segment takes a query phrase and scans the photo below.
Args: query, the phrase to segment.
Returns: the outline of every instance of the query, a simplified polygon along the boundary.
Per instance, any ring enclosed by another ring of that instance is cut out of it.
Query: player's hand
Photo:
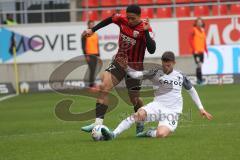
[[[209,120],[212,120],[213,116],[204,109],[201,109],[200,112],[201,115],[204,119],[205,117]]]
[[[83,37],[88,37],[92,35],[93,33],[92,29],[89,29],[85,30],[82,34]]]
[[[149,18],[148,18],[144,21],[143,26],[144,31],[145,30],[149,30],[150,29]]]

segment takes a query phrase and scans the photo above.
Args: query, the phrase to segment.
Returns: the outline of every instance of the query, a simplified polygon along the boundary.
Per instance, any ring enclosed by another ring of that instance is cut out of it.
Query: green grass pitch
[[[135,138],[135,126],[125,132],[119,137],[112,141],[94,142],[89,134],[81,132],[80,127],[91,122],[68,122],[60,120],[54,115],[54,105],[60,100],[66,96],[55,93],[30,94],[22,95],[0,102],[0,160],[86,160],[90,159],[95,160],[154,160],[152,159],[165,160],[239,160],[240,154],[239,150],[240,142],[240,85],[225,85],[219,86],[207,86],[197,87],[199,94],[206,109],[214,115],[214,120],[208,121],[200,117],[196,107],[187,93],[183,91],[184,99],[184,113],[187,117],[180,122],[176,131],[173,135],[165,139],[139,138]],[[120,99],[119,106],[113,111],[106,115],[105,124],[110,128],[114,128],[121,120],[126,113],[131,113],[133,109]],[[81,97],[70,97],[76,100],[71,110],[75,112],[81,111],[85,111],[95,106],[95,100]],[[153,99],[152,98],[144,98],[145,104]],[[150,123],[145,126],[157,125],[155,123]]]

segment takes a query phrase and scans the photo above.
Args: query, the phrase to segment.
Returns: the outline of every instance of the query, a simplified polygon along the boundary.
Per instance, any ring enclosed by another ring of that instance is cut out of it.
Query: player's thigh
[[[161,112],[160,107],[161,109],[161,104],[154,101],[149,103],[143,107],[142,107],[138,110],[144,110],[146,114],[145,118],[145,122],[146,121],[150,122],[159,121],[159,117]]]
[[[166,111],[167,110],[163,109],[162,110],[159,121],[158,127],[163,127],[167,128],[172,132],[174,132],[176,129],[178,125],[179,115],[179,113]]]
[[[113,75],[109,72],[106,71],[102,73],[101,77],[102,83],[100,84],[100,88],[103,90],[110,90],[119,83],[119,80]]]
[[[126,73],[125,69],[117,62],[115,61],[113,61],[108,67],[105,71],[109,73],[110,73],[111,77],[109,78],[111,78],[115,81],[118,81],[119,82],[125,77]]]

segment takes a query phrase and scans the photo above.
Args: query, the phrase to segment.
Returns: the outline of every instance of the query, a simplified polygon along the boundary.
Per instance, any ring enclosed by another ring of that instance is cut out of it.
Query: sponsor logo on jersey
[[[136,38],[138,37],[139,33],[138,31],[133,31],[133,37]]]
[[[173,85],[182,86],[182,82],[180,81],[173,80],[169,80],[165,79],[166,80],[162,79],[159,79],[160,84],[165,85]]]
[[[121,33],[120,35],[123,41],[129,44],[134,45],[136,44],[136,40]]]

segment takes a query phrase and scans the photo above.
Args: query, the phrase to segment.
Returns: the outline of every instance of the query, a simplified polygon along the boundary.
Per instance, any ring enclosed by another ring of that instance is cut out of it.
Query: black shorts
[[[197,54],[193,54],[194,60],[196,64],[199,64],[200,62],[203,63],[204,61],[204,53],[199,53]]]
[[[126,86],[129,91],[133,91],[140,90],[141,88],[141,82],[143,82],[139,79],[137,79],[131,78],[131,77],[127,75],[126,71],[115,61],[113,61],[105,71],[109,72],[116,77],[119,82],[125,78],[125,82]]]

